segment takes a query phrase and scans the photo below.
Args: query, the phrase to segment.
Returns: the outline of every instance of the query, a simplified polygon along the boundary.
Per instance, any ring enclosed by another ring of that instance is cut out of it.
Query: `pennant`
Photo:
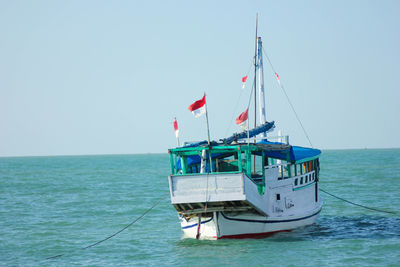
[[[280,86],[280,79],[279,75],[275,72],[275,74],[277,81],[279,84]]]
[[[238,118],[236,118],[236,124],[238,124],[241,128],[243,130],[248,128],[248,109],[245,110],[245,111],[240,114]]]
[[[245,84],[247,80],[248,76],[247,75],[243,77],[242,78],[242,84],[243,82],[242,88],[245,88]]]
[[[206,101],[205,99],[206,95],[204,94],[203,98],[199,100],[194,102],[194,103],[190,105],[188,109],[190,110],[195,117],[196,118],[200,117],[202,115],[206,112],[205,105]]]
[[[176,119],[175,117],[173,124],[176,137],[177,138],[179,138],[179,133],[178,124]]]

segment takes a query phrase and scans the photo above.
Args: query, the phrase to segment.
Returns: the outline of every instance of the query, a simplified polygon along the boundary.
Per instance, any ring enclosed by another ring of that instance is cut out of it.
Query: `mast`
[[[256,80],[257,64],[257,54],[258,36],[258,32],[257,34],[258,26],[258,12],[256,15],[256,28],[255,43],[255,47],[254,66],[254,74],[255,72],[254,79],[254,128],[258,127],[257,126],[257,102],[256,91],[257,85],[256,87],[257,78]],[[255,142],[256,142],[255,138],[254,141]]]
[[[257,53],[258,35],[258,31],[257,33],[258,27],[258,12],[256,15],[256,28],[255,43],[255,47],[254,66],[254,128],[258,127],[257,126],[257,99],[256,95],[257,95],[256,91],[257,85],[256,87],[257,62]],[[253,157],[253,169],[255,173],[255,154]],[[256,137],[254,137],[254,143],[256,143]]]
[[[260,125],[263,125],[266,121],[265,106],[264,85],[263,65],[262,46],[262,42],[261,37],[258,37],[258,56],[257,60],[258,66],[259,86],[258,91],[259,89],[259,108],[260,116],[259,121]],[[263,137],[266,137],[266,133],[262,133]]]

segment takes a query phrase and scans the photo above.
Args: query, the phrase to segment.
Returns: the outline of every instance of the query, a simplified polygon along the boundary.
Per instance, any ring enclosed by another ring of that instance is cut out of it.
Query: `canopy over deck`
[[[289,151],[289,161],[294,162],[296,162],[301,161],[306,159],[318,157],[321,153],[322,152],[318,149],[295,146],[286,145],[290,147]],[[267,149],[263,149],[266,156],[279,159],[286,160],[288,159],[287,156],[287,151]],[[262,142],[257,143],[258,145],[273,146],[279,145],[286,146],[284,145],[286,144],[275,142],[271,142],[266,140],[260,141]]]
[[[252,149],[253,153],[259,154],[263,153],[267,157],[288,161],[293,162],[299,162],[318,157],[322,152],[318,149],[309,148],[297,146],[292,146],[284,143],[274,142],[264,140],[255,144],[249,144]],[[249,145],[246,143],[241,143],[233,145],[227,145],[220,143],[213,142],[211,146],[211,150],[214,148],[218,148],[220,149],[215,149],[215,153],[212,153],[212,158],[217,158],[224,155],[225,153],[221,151],[224,147],[233,149],[242,150],[246,149]],[[173,149],[171,151],[179,154],[179,151],[187,151],[191,148],[197,150],[201,147],[208,149],[210,149],[208,146],[206,141],[200,142],[179,148]],[[195,164],[199,164],[201,161],[201,157],[198,155],[187,155],[187,162],[188,166]],[[180,158],[177,162],[177,168],[181,167]],[[207,154],[207,160],[209,155]]]

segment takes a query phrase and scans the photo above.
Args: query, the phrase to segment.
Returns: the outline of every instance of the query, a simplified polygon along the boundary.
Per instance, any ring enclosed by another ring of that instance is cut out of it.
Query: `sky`
[[[264,47],[314,147],[322,149],[383,148],[400,147],[400,1],[394,1],[206,1],[73,1],[34,1],[0,0],[0,156],[26,156],[163,153],[177,144],[172,123],[176,116],[180,130],[180,141],[205,140],[207,136],[205,116],[195,119],[187,107],[206,93],[211,139],[218,140],[240,130],[233,121],[247,106],[250,94],[251,82],[242,90],[241,78],[248,73],[252,81],[251,65],[254,54],[255,20],[257,12],[259,17],[258,33],[262,38]],[[290,137],[290,144],[304,146],[310,145],[285,96],[275,79],[268,63],[264,60],[266,106],[267,120],[275,122],[277,128]]]

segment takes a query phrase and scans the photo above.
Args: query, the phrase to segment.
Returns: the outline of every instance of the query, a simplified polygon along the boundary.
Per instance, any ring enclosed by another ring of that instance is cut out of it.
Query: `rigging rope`
[[[293,105],[284,87],[281,83],[282,82],[278,82],[279,86],[282,90],[283,91],[290,106],[296,117],[311,147],[313,148],[313,146],[308,134],[307,133],[296,111],[295,110]],[[369,207],[359,204],[353,202],[337,196],[330,193],[320,188],[318,189],[321,190],[321,191],[333,197],[353,205],[361,207],[367,209],[380,212],[392,214],[399,214],[396,212],[383,210],[375,208]],[[268,55],[263,46],[262,50],[263,48],[264,55],[265,55],[270,66],[274,76],[278,75],[277,74]]]
[[[82,248],[79,249],[83,250],[88,249],[88,248],[93,247],[115,236],[128,228],[138,221],[142,218],[149,212],[154,208],[163,200],[170,194],[168,192],[168,194],[159,199],[157,202],[138,217],[126,226],[120,230],[109,236],[99,241]],[[58,258],[66,254],[65,252],[64,254],[60,254],[50,257],[46,258],[46,260]]]
[[[361,207],[367,209],[380,212],[392,214],[397,214],[396,212],[388,211],[375,208],[369,207],[359,204],[355,203],[345,199],[332,194],[320,188],[319,189],[319,190],[333,197],[348,203],[353,205]]]
[[[295,115],[295,116],[299,123],[310,145],[313,148],[312,142],[311,141],[300,119],[296,111],[295,110],[293,105],[283,85],[279,81],[279,86],[282,90],[283,91],[290,106]],[[268,55],[264,49],[264,47],[262,47],[264,54],[266,57],[273,72],[274,76],[277,74],[268,56]]]

